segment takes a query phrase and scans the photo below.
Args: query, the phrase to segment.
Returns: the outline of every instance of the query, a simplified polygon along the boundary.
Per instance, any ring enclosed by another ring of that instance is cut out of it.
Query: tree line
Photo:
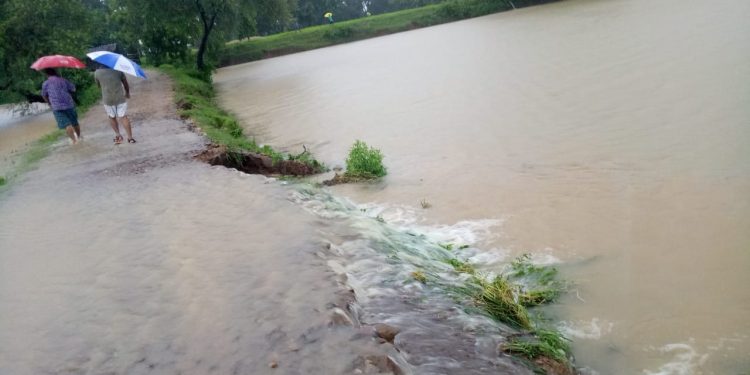
[[[227,41],[271,34],[323,23],[323,13],[332,12],[337,21],[436,3],[444,0],[168,0],[2,0],[0,4],[0,104],[35,99],[42,77],[28,67],[38,57],[51,54],[64,54],[83,57],[89,48],[116,42],[119,52],[142,58],[148,63],[157,65],[168,62],[178,64],[194,64],[200,69],[209,70],[219,50]],[[91,84],[90,79],[84,72],[66,71],[65,75],[79,85]]]

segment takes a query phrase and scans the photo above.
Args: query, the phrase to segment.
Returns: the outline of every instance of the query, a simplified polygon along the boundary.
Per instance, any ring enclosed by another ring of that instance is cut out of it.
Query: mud
[[[225,146],[213,144],[209,144],[207,149],[196,156],[197,159],[214,166],[218,165],[236,169],[242,172],[250,174],[260,174],[268,176],[282,175],[293,176],[307,176],[312,175],[318,172],[315,168],[302,162],[294,160],[282,160],[274,162],[271,157],[257,153],[246,151],[228,150]]]

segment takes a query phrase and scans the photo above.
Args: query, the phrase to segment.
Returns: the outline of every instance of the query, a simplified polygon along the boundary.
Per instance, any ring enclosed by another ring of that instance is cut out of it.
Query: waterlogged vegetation
[[[214,90],[209,75],[197,70],[186,68],[180,68],[166,64],[159,67],[159,69],[169,75],[174,81],[175,99],[180,116],[194,121],[212,142],[226,147],[230,158],[239,158],[241,152],[251,152],[270,157],[274,165],[278,165],[286,161],[295,161],[307,165],[315,172],[323,171],[326,167],[316,160],[305,150],[298,154],[285,154],[277,151],[267,145],[259,145],[255,140],[245,136],[243,129],[232,114],[220,108],[216,102]]]
[[[531,367],[540,367],[546,371],[551,361],[556,362],[555,366],[570,369],[570,341],[554,328],[544,327],[543,317],[533,318],[528,309],[552,302],[558,298],[565,288],[565,284],[557,279],[557,269],[550,266],[534,265],[529,254],[524,254],[513,261],[505,272],[493,276],[479,272],[474,265],[456,258],[449,258],[445,260],[456,272],[469,275],[465,286],[450,289],[459,295],[459,300],[470,304],[499,322],[519,330],[518,334],[512,335],[507,343],[502,346],[503,351],[529,359]],[[437,244],[442,248],[449,251],[453,250],[453,244]]]
[[[486,328],[502,331],[507,339],[498,349],[514,357],[540,373],[575,374],[570,354],[570,341],[552,326],[539,307],[556,300],[567,288],[567,284],[559,279],[556,267],[535,263],[530,255],[522,255],[499,267],[489,267],[472,261],[472,257],[482,251],[468,244],[459,242],[432,241],[428,235],[420,231],[405,230],[380,220],[382,214],[356,207],[323,191],[310,187],[301,186],[296,199],[304,206],[323,217],[346,216],[358,221],[352,224],[357,227],[367,226],[368,248],[386,256],[390,268],[401,267],[405,270],[398,279],[403,279],[405,284],[422,284],[420,300],[427,300],[435,294],[445,297],[462,307],[465,313],[471,315],[480,314],[495,322],[494,328]],[[396,286],[389,284],[390,291]],[[308,200],[314,204],[306,206]],[[373,221],[381,223],[373,226]],[[364,279],[374,275],[364,275]],[[360,246],[358,252],[364,251]]]

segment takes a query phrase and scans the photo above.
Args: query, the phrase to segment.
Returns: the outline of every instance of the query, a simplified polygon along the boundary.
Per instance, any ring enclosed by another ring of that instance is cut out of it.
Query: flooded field
[[[390,174],[379,184],[334,187],[333,194],[350,199],[358,207],[404,229],[425,228],[434,237],[443,231],[451,241],[465,241],[478,249],[477,262],[507,260],[526,251],[556,263],[576,288],[550,311],[573,340],[578,362],[602,374],[738,374],[750,367],[750,272],[750,127],[750,22],[750,3],[731,0],[709,2],[660,1],[588,1],[582,0],[536,7],[223,69],[214,77],[224,105],[240,116],[247,129],[261,142],[299,152],[304,144],[330,166],[343,165],[347,151],[356,138],[382,149]],[[429,210],[420,209],[422,199],[433,204]]]

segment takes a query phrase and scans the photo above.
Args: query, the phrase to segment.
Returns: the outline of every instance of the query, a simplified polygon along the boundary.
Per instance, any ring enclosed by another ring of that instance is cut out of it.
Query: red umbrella
[[[83,63],[74,57],[70,56],[60,55],[53,55],[49,56],[45,56],[40,58],[36,61],[29,67],[36,70],[41,70],[47,68],[77,68],[79,69],[87,67]]]

